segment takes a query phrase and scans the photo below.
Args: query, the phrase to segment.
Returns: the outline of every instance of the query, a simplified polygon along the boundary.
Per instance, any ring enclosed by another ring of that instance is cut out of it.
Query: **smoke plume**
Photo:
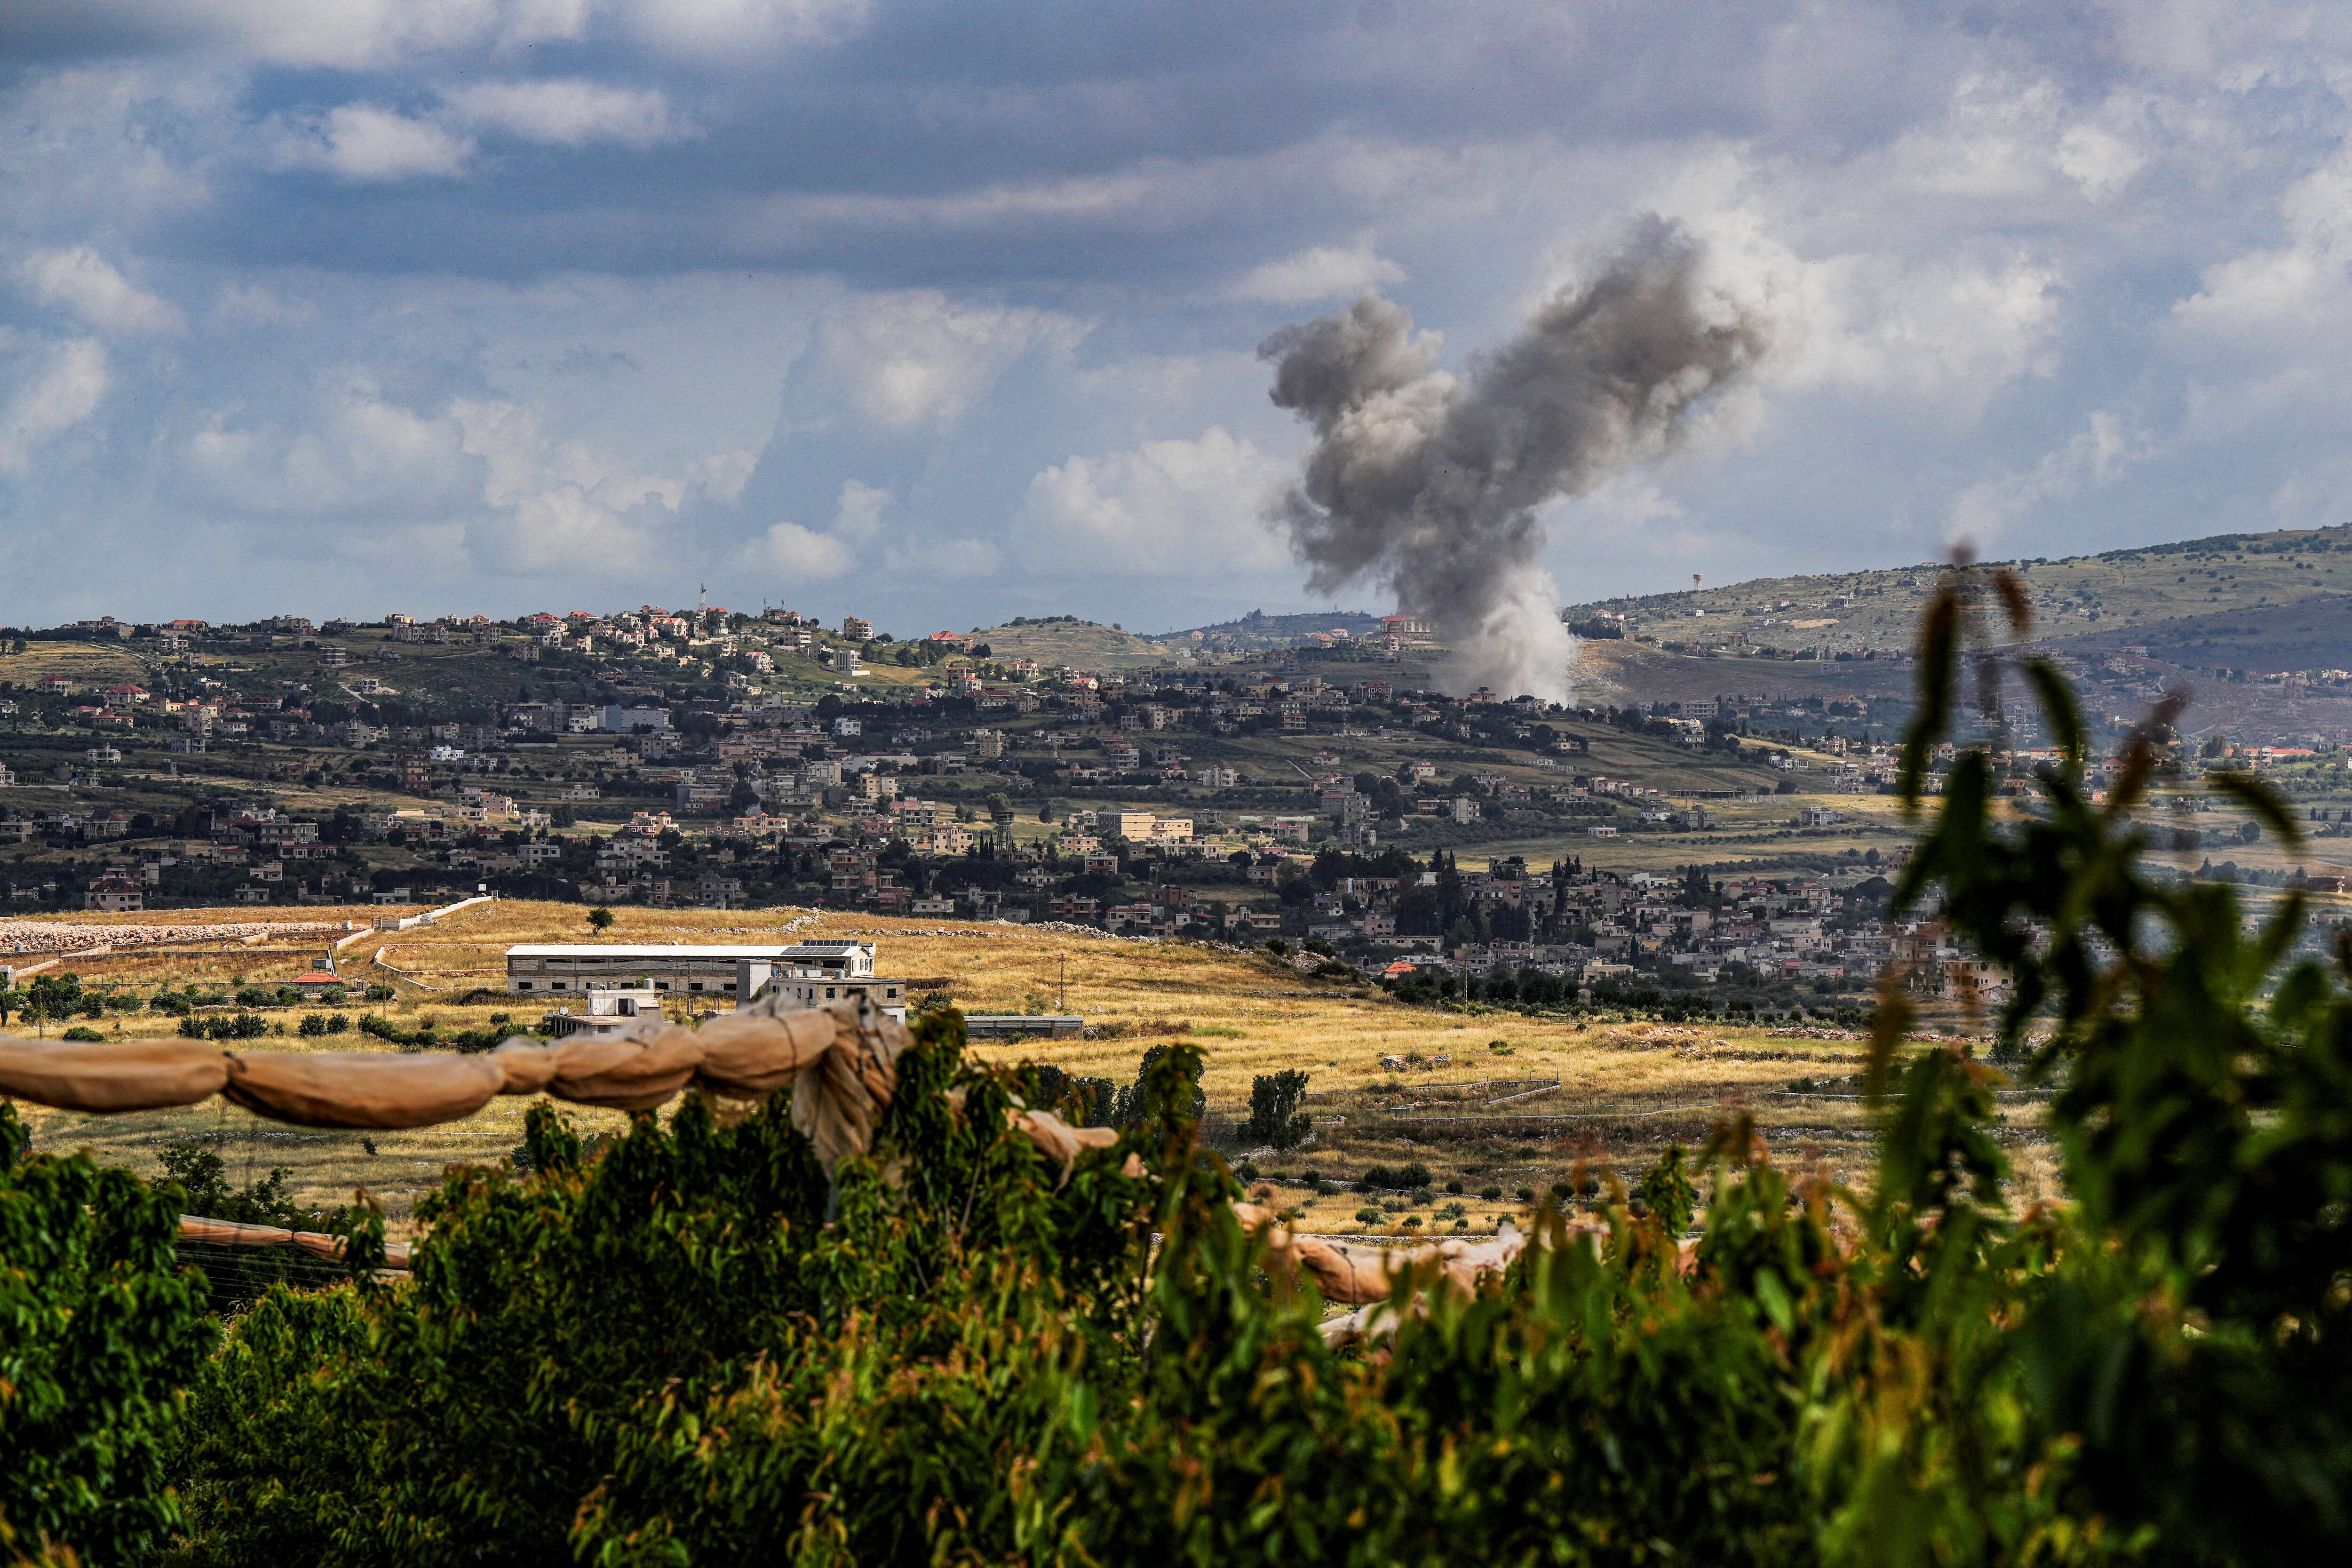
[[[1679,226],[1651,216],[1591,277],[1547,299],[1517,339],[1474,360],[1466,382],[1434,368],[1435,344],[1398,304],[1369,293],[1346,313],[1285,329],[1265,341],[1259,354],[1276,364],[1272,399],[1310,423],[1316,437],[1300,478],[1275,504],[1318,594],[1371,576],[1392,587],[1400,612],[1427,620],[1461,655],[1453,678],[1463,685],[1565,701],[1574,641],[1558,618],[1559,588],[1539,562],[1545,536],[1538,510],[1561,498],[1587,492],[1618,469],[1669,452],[1685,434],[1695,409],[1752,366],[1768,346],[1764,318],[1706,285],[1702,246]]]

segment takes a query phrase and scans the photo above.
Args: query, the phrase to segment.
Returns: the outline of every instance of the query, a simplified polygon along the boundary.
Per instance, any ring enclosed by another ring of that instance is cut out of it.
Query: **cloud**
[[[828,44],[853,35],[866,25],[873,9],[872,0],[638,0],[629,9],[628,24],[641,40],[662,52],[713,61],[737,60],[769,53],[782,47]]]
[[[213,310],[214,320],[220,324],[248,323],[257,325],[306,325],[316,320],[317,310],[305,300],[289,298],[263,285],[242,286],[232,284],[223,288]]]
[[[1229,296],[1239,300],[1285,305],[1307,304],[1359,293],[1377,287],[1404,281],[1408,276],[1402,268],[1375,253],[1369,239],[1360,239],[1350,247],[1317,247],[1258,265],[1233,286]]]
[[[2062,446],[2045,455],[2032,469],[1981,481],[1966,489],[1953,503],[1947,529],[1947,542],[1981,552],[1990,549],[2006,534],[2012,524],[2030,518],[2042,506],[2113,484],[2132,468],[2156,456],[2162,448],[2129,415],[2102,410],[2090,415],[2083,428]]]
[[[181,478],[191,498],[236,516],[365,520],[462,510],[480,498],[479,466],[468,460],[461,423],[416,410],[385,395],[373,378],[346,371],[316,390],[314,417],[306,428],[290,429],[267,422],[237,422],[217,414],[184,442]]]
[[[2292,347],[2306,342],[2311,332],[2338,325],[2352,294],[2352,140],[2286,189],[2277,202],[2277,219],[2287,243],[2253,249],[2206,268],[2198,292],[2177,304],[2173,313],[2178,327],[2211,342],[2226,342],[2253,334],[2273,349],[2283,336]]]
[[[848,311],[827,321],[821,334],[823,355],[835,376],[846,384],[853,405],[870,421],[895,429],[949,424],[1025,354],[1041,346],[1072,348],[1084,336],[1085,327],[1067,317],[1034,310],[960,305],[940,290],[915,290],[866,297]]]
[[[921,574],[932,578],[952,581],[970,581],[995,576],[1003,563],[1003,552],[998,546],[987,541],[971,538],[956,538],[895,546],[885,552],[885,565],[895,574]]]
[[[67,308],[100,331],[124,336],[177,332],[184,329],[184,321],[173,306],[130,283],[113,265],[88,247],[37,252],[24,262],[21,272],[30,294],[43,303]]]
[[[2003,247],[1987,254],[1915,255],[1888,247],[1801,252],[1799,205],[1811,193],[1790,189],[1784,172],[1757,165],[1740,154],[1713,154],[1685,166],[1669,183],[1659,206],[1707,242],[1708,289],[1780,323],[1775,358],[1757,382],[1764,392],[1859,394],[1944,404],[1971,420],[2007,385],[2054,371],[2053,348],[2062,320],[2063,274],[2055,265]],[[1752,425],[1755,407],[1734,400],[1729,414]]]
[[[9,31],[26,42],[68,46],[100,40],[124,49],[227,49],[275,64],[355,71],[379,68],[416,57],[478,47],[510,49],[584,36],[590,19],[591,0],[49,0],[10,20]]]
[[[77,339],[55,345],[40,357],[43,362],[0,405],[0,472],[19,473],[26,469],[35,453],[52,439],[91,417],[100,405],[111,383],[106,350],[93,339]]]
[[[452,113],[463,121],[480,128],[498,130],[531,143],[574,148],[602,142],[645,149],[688,138],[699,132],[672,112],[667,96],[658,89],[625,89],[577,79],[480,83],[445,95]]]
[[[1034,477],[1014,527],[1023,559],[1032,570],[1061,576],[1227,576],[1279,567],[1288,557],[1284,544],[1264,519],[1269,500],[1289,478],[1288,468],[1218,426],[1196,438],[1146,441],[1132,450],[1093,458],[1076,455]]]
[[[278,144],[280,167],[322,171],[348,183],[392,183],[424,177],[451,177],[465,174],[477,151],[473,140],[430,121],[413,118],[369,104],[340,105],[322,117],[283,126]]]
[[[856,564],[856,554],[847,543],[828,534],[817,532],[787,521],[778,521],[738,553],[738,567],[751,574],[768,574],[792,581],[830,581],[846,575]]]
[[[821,532],[787,521],[778,521],[743,546],[736,555],[737,569],[754,574],[773,574],[786,579],[786,588],[794,581],[827,582],[848,575],[863,559],[880,532],[883,515],[895,502],[889,491],[853,479],[844,482],[835,517],[829,530]]]

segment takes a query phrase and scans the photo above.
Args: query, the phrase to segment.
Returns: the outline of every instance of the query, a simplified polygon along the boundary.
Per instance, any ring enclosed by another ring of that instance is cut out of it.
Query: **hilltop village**
[[[1301,967],[1380,977],[1391,986],[1537,1003],[1580,992],[1716,988],[1858,1001],[1892,961],[1934,987],[1969,967],[1928,919],[1889,920],[1886,904],[1915,832],[1893,800],[1896,742],[1910,710],[1908,656],[1894,648],[1675,652],[1666,606],[1586,612],[1589,699],[1569,707],[1486,692],[1438,696],[1444,651],[1409,616],[1263,616],[1151,639],[1064,616],[898,639],[856,615],[827,625],[789,609],[742,611],[693,609],[313,623],[293,616],[247,626],[97,621],[0,635],[0,879],[9,911],[138,911],[203,905],[426,904],[484,891],[593,906],[818,907],[936,919],[1051,922],[1128,935],[1271,946]],[[2334,892],[2343,880],[2352,732],[2322,716],[2311,733],[2235,739],[2212,731],[2169,735],[2158,842],[2189,873]],[[2308,816],[2307,852],[2291,861],[2199,785],[2205,770],[2262,768]],[[2021,727],[2003,755],[2018,783],[2050,755]],[[2336,668],[2295,681],[2325,699]]]

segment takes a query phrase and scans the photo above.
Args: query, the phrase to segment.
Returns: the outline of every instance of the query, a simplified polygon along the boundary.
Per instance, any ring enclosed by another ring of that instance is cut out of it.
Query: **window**
[[[691,992],[700,992],[705,988],[702,982],[690,982],[688,988]]]
[[[551,984],[551,990],[567,990],[567,982],[556,981]]]
[[[736,983],[730,982],[721,984],[721,990],[728,992],[734,992],[737,988]]]
[[[654,985],[654,989],[661,991],[667,991],[671,989],[671,983],[667,981],[656,981]]]
[[[517,990],[527,992],[533,989],[533,983],[529,981],[521,981],[517,983]]]
[[[826,999],[831,1000],[835,998],[836,992],[835,987],[827,986],[825,993]]]

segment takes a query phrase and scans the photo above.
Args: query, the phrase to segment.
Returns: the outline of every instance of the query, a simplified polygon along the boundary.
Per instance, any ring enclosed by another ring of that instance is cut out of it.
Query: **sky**
[[[1390,605],[1377,577],[1310,595],[1269,502],[1296,474],[1310,433],[1271,400],[1262,341],[1376,290],[1404,309],[1459,377],[1642,223],[1663,218],[1704,248],[1711,288],[1770,321],[1770,351],[1679,442],[1547,507],[1542,562],[1569,600],[1932,559],[1963,539],[1990,555],[2054,556],[2200,535],[2352,521],[2352,5],[2201,0],[1622,5],[1621,0],[1076,5],[870,0],[32,0],[0,16],[0,621],[558,611],[693,603],[866,615],[900,636],[1063,612],[1156,632],[1266,611]]]

